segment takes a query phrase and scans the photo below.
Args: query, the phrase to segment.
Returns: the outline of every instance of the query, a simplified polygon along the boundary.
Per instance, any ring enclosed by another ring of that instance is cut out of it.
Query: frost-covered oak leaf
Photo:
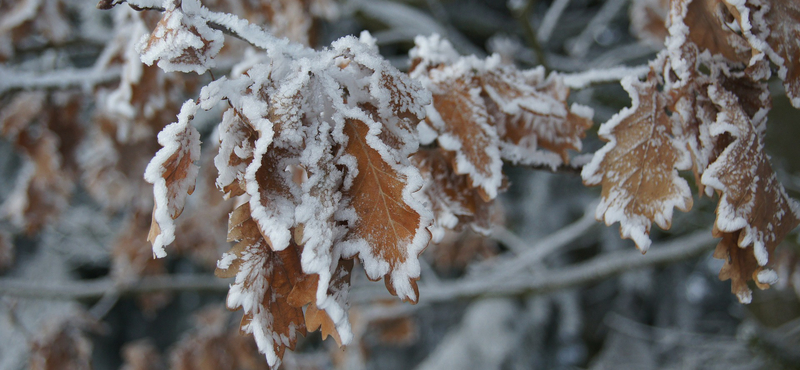
[[[349,137],[344,152],[356,158],[358,171],[349,189],[344,192],[344,196],[350,198],[353,209],[358,218],[345,237],[345,243],[351,244],[357,249],[362,260],[369,260],[375,263],[365,263],[365,270],[369,278],[376,280],[385,274],[387,288],[394,294],[416,303],[418,296],[417,282],[419,265],[416,259],[428,243],[430,236],[421,218],[420,211],[412,207],[413,201],[412,194],[420,189],[409,187],[409,174],[393,165],[384,158],[384,154],[369,144],[376,139],[370,133],[370,127],[362,121],[347,119],[343,132]],[[417,186],[422,187],[421,181]]]
[[[159,258],[166,256],[164,247],[175,240],[175,220],[183,210],[187,196],[193,192],[199,168],[194,163],[200,159],[200,133],[189,123],[198,108],[192,99],[183,104],[177,121],[167,126],[158,134],[158,141],[163,147],[156,154],[148,165],[145,172],[145,180],[154,185],[154,192],[155,204],[153,211],[153,220],[148,240],[152,243],[154,255]]]
[[[742,302],[749,302],[750,292],[745,283],[747,279],[753,279],[762,287],[772,283],[764,269],[771,260],[771,256],[775,248],[792,229],[800,223],[800,214],[797,202],[789,198],[770,166],[769,159],[764,151],[763,139],[740,104],[735,95],[716,85],[711,85],[708,91],[709,96],[721,111],[710,128],[711,135],[716,136],[727,134],[735,139],[706,170],[702,177],[703,184],[716,190],[720,193],[714,230],[716,236],[722,236],[723,240],[714,255],[727,260],[719,277],[732,279],[732,289]],[[742,256],[742,252],[752,254],[753,258]]]
[[[232,309],[243,309],[244,313],[240,327],[241,331],[253,335],[260,351],[265,354],[270,366],[278,366],[286,348],[295,349],[297,334],[306,335],[305,321],[302,308],[293,306],[287,300],[294,287],[304,278],[298,248],[295,244],[281,251],[273,251],[261,233],[258,226],[251,216],[249,203],[244,203],[232,212],[229,221],[229,240],[238,241],[230,251],[225,253],[218,262],[215,274],[219,277],[236,277],[230,288],[227,299],[227,306]]]
[[[609,142],[594,155],[591,162],[584,167],[581,174],[585,185],[602,185],[602,199],[596,210],[596,217],[608,225],[619,221],[621,237],[632,239],[640,250],[646,251],[650,245],[649,233],[652,221],[664,230],[670,227],[674,207],[687,212],[693,203],[688,183],[679,176],[676,167],[684,155],[672,137],[672,121],[665,111],[666,99],[657,89],[657,79],[652,72],[644,82],[638,81],[635,76],[626,77],[620,82],[632,98],[632,107],[623,109],[600,127],[598,136]]]
[[[418,36],[415,40],[416,46],[410,52],[413,67],[410,75],[424,84],[433,94],[433,104],[428,107],[427,125],[421,125],[421,142],[426,143],[437,140],[439,147],[455,153],[453,166],[458,174],[467,174],[472,184],[486,201],[493,200],[505,184],[501,160],[508,160],[518,164],[542,164],[554,167],[568,160],[567,150],[580,150],[584,131],[591,126],[592,109],[577,105],[569,107],[566,102],[569,92],[559,75],[552,74],[545,79],[544,69],[520,70],[512,66],[502,64],[499,54],[481,60],[473,56],[459,57],[449,42],[435,35],[427,38]]]
[[[320,329],[323,341],[329,336],[333,337],[340,347],[343,343],[341,337],[337,329],[336,325],[324,309],[322,310],[317,307],[315,298],[319,276],[315,274],[311,275],[307,275],[297,284],[294,287],[288,298],[288,303],[296,307],[303,307],[307,305],[304,315],[307,331],[312,332]],[[351,272],[355,262],[351,259],[340,259],[337,267],[329,284],[328,293],[344,307],[347,307],[347,292],[349,292]]]
[[[743,33],[754,48],[768,55],[770,60],[779,67],[778,74],[784,81],[786,93],[794,107],[800,108],[800,2],[789,0],[724,0],[734,5],[736,9],[748,16],[741,22],[748,27],[743,29]]]
[[[201,5],[198,0],[183,0],[170,3],[156,27],[148,37],[141,40],[137,46],[142,62],[148,65],[155,63],[162,69],[167,72],[177,71],[182,72],[194,72],[201,74],[215,66],[214,58],[222,48],[224,36],[221,31],[210,28],[205,19],[197,15],[200,11]]]
[[[419,170],[426,181],[423,190],[434,213],[434,224],[431,228],[434,243],[441,241],[446,229],[459,230],[459,226],[468,225],[474,230],[485,235],[489,234],[491,230],[491,225],[493,202],[487,202],[479,195],[478,191],[470,186],[468,176],[456,174],[451,165],[452,161],[452,153],[439,148],[433,149],[421,149],[412,157],[412,161]]]
[[[744,63],[748,63],[752,54],[752,47],[743,36],[735,31],[730,25],[736,22],[736,15],[732,14],[723,0],[673,0],[670,5],[669,28],[670,35],[666,43],[668,49],[676,51],[688,41],[698,46],[701,52],[706,50],[715,55],[721,55],[731,61]],[[679,62],[681,58],[674,58],[673,62]]]
[[[239,244],[219,260],[220,274],[226,275],[225,270],[238,271],[232,297],[239,297],[246,286],[248,296],[258,297],[274,295],[257,279],[264,279],[261,272],[243,276],[244,248],[251,250],[251,260],[272,260],[274,254],[296,253],[299,257],[298,279],[280,300],[302,313],[305,306],[306,320],[347,344],[353,337],[347,317],[349,277],[354,257],[361,261],[369,278],[375,280],[385,277],[388,289],[403,299],[416,301],[418,297],[415,281],[419,278],[418,256],[431,238],[427,228],[433,221],[419,192],[424,180],[408,158],[420,147],[416,128],[431,101],[430,94],[414,81],[381,58],[370,36],[364,33],[361,39],[346,36],[324,50],[292,49],[277,43],[271,53],[254,56],[241,67],[242,73],[234,78],[223,77],[203,87],[198,103],[207,111],[224,99],[230,108],[224,115],[219,130],[220,150],[214,162],[220,173],[215,184],[229,196],[240,195],[247,206],[248,227],[254,227],[264,247],[252,248],[251,243]],[[284,335],[274,329],[265,315],[279,315],[282,305],[260,307],[230,298],[228,308],[242,307],[247,312],[260,312],[244,327],[256,336],[260,349],[268,355],[271,366],[279,362],[282,350],[263,338],[275,338]],[[233,240],[238,231],[231,229]]]
[[[253,151],[257,137],[256,133],[250,125],[246,124],[234,109],[228,109],[223,115],[222,121],[219,126],[219,150],[214,159],[214,163],[218,171],[218,176],[216,180],[216,186],[224,193],[226,198],[238,196],[245,193],[244,174],[248,164],[253,161]]]
[[[501,141],[502,158],[524,164],[536,162],[529,157],[537,157],[536,148],[546,149],[560,156],[562,162],[568,163],[569,159],[568,150],[580,151],[582,147],[581,139],[585,136],[585,131],[593,125],[592,119],[593,113],[591,108],[575,104],[568,106],[569,89],[559,74],[552,74],[546,78],[544,68],[520,70],[510,66],[502,66],[483,74],[480,79],[485,95],[489,98],[487,102]]]
[[[454,166],[459,174],[468,174],[472,182],[472,186],[479,189],[481,196],[486,200],[494,199],[502,183],[502,160],[499,153],[497,133],[494,127],[490,125],[488,112],[481,96],[481,89],[463,81],[455,81],[451,83],[438,85],[441,93],[433,93],[433,111],[429,112],[428,119],[432,126],[440,131],[438,142],[441,147],[455,153]]]

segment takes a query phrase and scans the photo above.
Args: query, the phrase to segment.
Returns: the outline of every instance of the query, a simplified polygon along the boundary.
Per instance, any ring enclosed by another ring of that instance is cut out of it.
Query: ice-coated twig
[[[554,29],[560,18],[570,1],[571,0],[555,0],[548,9],[537,31],[537,35],[540,43],[546,43],[550,38]]]
[[[444,283],[433,286],[420,284],[420,295],[425,297],[425,303],[430,304],[458,299],[467,299],[485,296],[510,296],[542,293],[564,289],[605,279],[626,272],[648,267],[668,264],[695,257],[710,250],[714,240],[708,229],[656,245],[644,257],[639,251],[631,251],[610,253],[539,276],[498,283],[475,279]],[[44,283],[15,278],[0,278],[0,295],[44,299],[96,299],[115,289],[121,296],[170,291],[198,291],[224,294],[229,288],[230,281],[207,274],[184,274],[155,277],[145,277],[135,282],[119,284],[108,278],[85,281],[58,282]],[[380,286],[370,284],[353,287],[351,294],[352,303],[369,303],[389,298],[389,294]]]
[[[566,74],[562,74],[563,78],[564,84],[572,89],[582,89],[595,84],[613,82],[617,82],[626,76],[633,75],[640,77],[645,76],[649,70],[648,65],[642,65],[633,67],[621,66],[604,69],[595,69],[582,72]]]
[[[628,0],[609,0],[603,4],[601,8],[592,19],[584,30],[580,35],[573,39],[571,44],[567,49],[571,56],[581,58],[586,55],[595,38],[613,19],[622,9]]]
[[[236,16],[228,13],[214,12],[201,6],[195,15],[206,20],[208,26],[240,39],[258,48],[265,50],[272,59],[289,56],[294,59],[312,55],[315,51],[298,43],[292,42],[286,38],[280,38],[276,37],[262,28]],[[137,10],[146,10],[165,11],[160,1],[146,0],[102,0],[97,7],[103,9],[109,9],[114,6],[125,3]]]
[[[524,35],[530,47],[536,54],[539,64],[543,66],[548,73],[551,70],[548,64],[547,57],[537,35],[537,31],[533,27],[530,20],[531,11],[532,11],[535,0],[528,0],[521,9],[512,10],[518,21],[523,30]]]
[[[86,89],[90,89],[95,86],[106,83],[112,82],[120,79],[121,69],[116,67],[100,70],[94,68],[76,69],[63,69],[44,72],[26,72],[0,67],[0,95],[10,91],[23,90],[37,90],[64,89],[74,87],[80,87]]]
[[[709,230],[703,230],[655,246],[644,256],[638,251],[615,252],[601,255],[588,261],[568,266],[539,275],[523,275],[512,281],[487,281],[484,277],[431,286],[420,284],[420,295],[429,304],[460,299],[473,299],[481,297],[502,296],[520,296],[550,292],[599,281],[623,273],[654,266],[664,265],[695,257],[709,251],[713,246],[714,239]],[[352,303],[365,303],[388,298],[388,294],[371,286],[361,286],[354,289],[351,294]]]
[[[581,218],[551,234],[531,246],[514,235],[517,240],[509,240],[507,241],[519,244],[515,248],[523,249],[523,252],[514,258],[492,268],[495,272],[488,280],[498,281],[512,277],[521,273],[527,268],[541,263],[544,258],[550,254],[565,246],[582,236],[594,226],[599,224],[594,217],[594,210],[597,206],[597,202],[593,202],[586,209],[584,214]],[[504,243],[505,240],[498,240]]]

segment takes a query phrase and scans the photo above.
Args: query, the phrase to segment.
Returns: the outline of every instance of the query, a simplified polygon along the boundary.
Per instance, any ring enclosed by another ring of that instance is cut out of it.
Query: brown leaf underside
[[[275,252],[270,248],[266,239],[262,236],[256,223],[251,217],[249,203],[245,203],[232,212],[229,222],[229,240],[238,240],[229,253],[235,253],[239,258],[233,261],[228,269],[217,269],[214,274],[222,278],[235,277],[241,266],[241,257],[245,251],[254,254],[265,254],[263,271],[269,273],[264,278],[269,282],[263,296],[262,307],[272,315],[273,321],[269,330],[278,335],[293,338],[287,346],[278,339],[273,339],[273,343],[277,357],[282,358],[284,352],[287,347],[293,350],[296,344],[296,337],[290,330],[295,330],[298,334],[306,335],[306,329],[304,321],[302,308],[291,306],[287,299],[295,285],[302,279],[303,275],[297,246],[293,245],[281,251]],[[245,313],[242,319],[241,327],[248,324],[252,319],[252,313]],[[244,284],[246,290],[256,277],[247,277]]]
[[[345,152],[357,158],[358,172],[352,186],[344,195],[352,198],[352,205],[358,217],[358,221],[350,230],[350,238],[362,238],[368,243],[373,255],[389,263],[390,269],[405,262],[407,257],[405,247],[413,241],[420,223],[420,215],[403,202],[403,191],[405,184],[400,174],[383,160],[379,152],[369,146],[366,142],[368,126],[360,121],[348,119],[343,130],[349,138]],[[410,281],[417,297],[418,290],[415,280]],[[388,273],[386,277],[387,288],[391,286]]]

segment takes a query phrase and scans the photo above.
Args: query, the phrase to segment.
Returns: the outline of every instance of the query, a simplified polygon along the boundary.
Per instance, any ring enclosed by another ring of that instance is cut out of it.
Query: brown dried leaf
[[[786,93],[794,107],[800,108],[800,27],[796,26],[800,23],[800,2],[788,0],[747,0],[746,5],[749,11],[749,23],[753,26],[752,33],[745,32],[745,35],[755,38],[750,41],[752,45],[758,45],[762,52],[766,52],[772,62],[779,66],[778,74],[784,81]],[[767,44],[767,48],[760,46],[763,41]]]
[[[503,177],[502,170],[502,162],[497,144],[498,140],[496,130],[490,125],[489,116],[480,94],[481,90],[473,84],[477,81],[467,80],[457,80],[439,86],[441,93],[433,93],[433,106],[437,113],[438,117],[432,115],[426,118],[431,125],[440,130],[439,145],[445,149],[456,153],[452,166],[458,174],[467,174],[471,181],[471,186],[477,188],[482,197],[487,201],[496,197],[497,189],[501,186]]]
[[[160,68],[167,72],[177,71],[203,73],[209,68],[214,66],[214,58],[219,52],[223,45],[223,36],[221,31],[212,29],[206,24],[206,20],[196,14],[184,13],[181,1],[177,0],[169,5],[147,41],[140,51],[142,62],[151,66],[155,61]]]
[[[676,168],[683,154],[672,138],[672,122],[666,111],[666,98],[657,89],[657,79],[652,71],[644,83],[630,77],[622,80],[622,84],[633,100],[633,106],[623,110],[601,126],[599,133],[600,137],[610,142],[597,152],[590,163],[583,168],[582,177],[586,185],[602,185],[602,199],[596,211],[597,219],[604,219],[607,225],[619,221],[621,237],[633,239],[639,249],[645,252],[651,243],[648,234],[653,221],[664,230],[670,228],[673,206],[687,212],[693,204],[690,190],[685,180],[679,177]]]
[[[235,330],[229,330],[227,323],[231,315],[227,312],[216,307],[210,307],[202,310],[195,315],[194,326],[177,344],[170,352],[170,369],[175,370],[213,370],[222,369],[255,370],[269,368],[263,356],[258,353],[258,349],[252,341],[239,335]]]
[[[670,4],[670,0],[634,0],[631,4],[629,12],[630,24],[631,33],[639,39],[658,45],[663,45],[668,33],[666,22]]]
[[[166,256],[165,246],[174,241],[176,228],[174,220],[179,217],[183,210],[187,196],[194,191],[195,183],[198,173],[198,167],[194,163],[200,159],[200,146],[199,133],[189,122],[192,116],[197,110],[196,104],[190,100],[185,103],[178,117],[178,121],[166,126],[158,135],[159,142],[163,147],[156,154],[148,165],[145,171],[145,180],[154,185],[155,205],[153,209],[153,226],[147,240],[153,244],[153,252],[156,257],[161,258]]]
[[[500,253],[500,249],[494,240],[471,230],[466,230],[458,232],[450,232],[446,233],[442,240],[432,247],[433,266],[438,270],[447,274],[464,271],[469,264],[475,261],[488,259]]]
[[[122,354],[123,364],[120,370],[160,370],[165,369],[161,356],[154,345],[149,341],[145,339],[125,344],[122,348],[121,353]]]
[[[236,279],[230,290],[227,302],[230,309],[244,308],[244,315],[240,326],[243,333],[253,333],[257,343],[267,356],[268,362],[274,363],[282,357],[286,348],[295,349],[297,334],[306,335],[306,328],[304,323],[303,310],[290,304],[288,298],[293,289],[304,277],[300,262],[298,247],[293,244],[281,251],[274,251],[270,248],[269,243],[261,234],[258,226],[251,216],[249,202],[234,209],[230,217],[228,238],[239,241],[230,251],[224,254],[214,274],[220,277],[235,277]]]
[[[734,140],[705,171],[701,182],[721,193],[717,209],[717,218],[715,222],[715,236],[723,236],[723,241],[718,248],[717,256],[724,257],[727,249],[727,263],[719,277],[732,279],[732,289],[743,303],[750,301],[750,291],[746,287],[746,280],[753,278],[762,289],[773,282],[759,274],[771,260],[774,249],[792,229],[800,223],[797,202],[789,198],[772,170],[764,148],[763,139],[742,107],[735,95],[713,84],[709,89],[709,96],[721,111],[710,131],[712,135],[730,134]],[[752,251],[754,258],[741,256],[743,251]],[[733,253],[734,245],[742,249]]]
[[[348,119],[343,130],[349,139],[344,151],[357,159],[358,171],[350,188],[344,195],[352,199],[351,204],[359,220],[352,226],[346,239],[356,242],[365,240],[369,250],[361,252],[361,259],[378,259],[389,265],[389,271],[385,276],[387,287],[392,286],[408,287],[413,290],[413,294],[406,294],[407,299],[415,303],[419,297],[415,278],[409,277],[407,282],[393,280],[392,276],[395,270],[402,268],[411,260],[415,260],[422,249],[413,250],[421,244],[426,245],[427,239],[422,244],[419,240],[421,216],[405,202],[404,192],[407,185],[405,175],[397,171],[390,164],[386,162],[379,152],[367,144],[368,126],[360,121]],[[374,272],[366,271],[370,279],[377,279],[381,276],[374,276]],[[370,253],[365,257],[364,252]]]
[[[66,205],[73,188],[77,173],[76,163],[77,149],[83,138],[83,130],[79,119],[82,97],[75,92],[60,92],[49,94],[42,92],[32,92],[17,94],[4,106],[0,115],[0,132],[5,138],[14,143],[17,149],[25,155],[25,163],[12,193],[3,205],[4,216],[11,218],[13,223],[31,233],[36,232],[44,225],[52,222]]]
[[[469,225],[473,229],[485,235],[490,232],[492,219],[493,201],[485,202],[478,191],[469,185],[469,180],[466,175],[459,175],[454,172],[450,164],[452,160],[453,153],[438,149],[420,149],[412,158],[412,162],[419,170],[426,182],[423,191],[426,196],[434,213],[433,240],[436,244],[440,241],[446,229],[459,230],[465,225]]]
[[[752,48],[744,37],[730,28],[728,24],[736,21],[737,14],[733,15],[723,0],[672,0],[670,15],[671,30],[677,30],[681,35],[671,35],[671,37],[686,37],[686,41],[692,42],[699,47],[700,51],[708,50],[711,54],[723,56],[732,61],[747,64],[752,54]],[[686,27],[675,27],[674,24],[682,24]]]
[[[86,370],[91,369],[92,346],[91,341],[87,338],[78,325],[67,321],[54,327],[46,328],[47,332],[38,338],[34,339],[31,344],[30,365],[30,370]]]
[[[530,159],[525,158],[534,156],[539,147],[560,155],[562,163],[569,163],[568,150],[581,151],[581,140],[585,135],[585,131],[593,125],[589,108],[582,107],[570,109],[567,103],[569,88],[565,86],[560,76],[555,73],[545,80],[543,68],[521,71],[512,67],[504,66],[483,73],[479,78],[486,98],[486,104],[501,141],[501,152],[504,159],[520,163],[529,163]],[[582,109],[582,114],[575,113]]]
[[[412,344],[418,339],[419,335],[418,325],[412,317],[400,317],[388,319],[376,320],[370,323],[371,329],[377,332],[378,340],[384,344],[397,346],[408,345]]]

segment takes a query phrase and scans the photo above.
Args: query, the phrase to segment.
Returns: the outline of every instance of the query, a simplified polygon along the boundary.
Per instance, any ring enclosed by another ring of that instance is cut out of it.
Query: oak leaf
[[[92,343],[84,331],[96,325],[90,319],[79,314],[66,321],[50,323],[37,333],[31,341],[31,351],[29,359],[29,369],[34,370],[68,370],[91,369],[92,351]]]
[[[666,22],[670,5],[670,0],[633,0],[629,10],[630,28],[631,34],[642,40],[658,45],[663,45],[668,33]]]
[[[724,0],[736,6],[732,6],[745,16],[740,22],[746,26],[742,29],[744,35],[755,49],[767,55],[771,61],[779,67],[778,72],[779,77],[783,79],[786,93],[794,107],[800,108],[800,27],[797,26],[800,21],[800,5],[797,1],[775,0],[748,0],[743,2],[728,0]],[[759,59],[758,54],[753,59]]]
[[[605,221],[607,225],[620,221],[620,232],[623,237],[632,239],[643,253],[650,247],[649,231],[653,221],[664,230],[670,227],[674,207],[687,212],[693,203],[688,183],[678,175],[677,168],[685,154],[673,138],[673,122],[666,112],[666,98],[657,88],[658,80],[652,71],[643,83],[631,76],[620,81],[633,100],[632,107],[623,109],[600,127],[598,135],[609,142],[594,155],[591,162],[584,167],[581,174],[585,185],[602,185],[602,199],[596,210],[596,217]]]
[[[286,348],[295,349],[297,334],[306,335],[306,329],[302,308],[291,306],[287,300],[295,284],[299,282],[303,275],[298,251],[295,245],[280,251],[273,251],[260,231],[258,226],[251,216],[249,203],[244,203],[233,211],[230,216],[228,239],[238,241],[231,250],[223,255],[217,266],[216,275],[220,277],[236,277],[228,293],[227,304],[230,309],[243,309],[244,313],[240,327],[243,333],[253,334],[260,351],[265,354],[269,364],[274,366],[280,361]]]
[[[800,204],[788,197],[773,171],[763,148],[763,139],[734,94],[716,85],[711,85],[707,94],[721,111],[710,130],[711,135],[717,136],[727,134],[733,137],[733,141],[706,170],[702,177],[703,184],[720,192],[720,199],[716,210],[715,236],[724,236],[715,255],[728,258],[720,278],[732,278],[732,289],[742,302],[749,302],[750,292],[743,279],[755,279],[760,288],[771,282],[759,280],[761,271],[770,263],[773,252],[777,245],[800,221]],[[740,251],[733,251],[735,245],[754,256],[742,256]]]
[[[752,47],[742,35],[734,31],[728,24],[736,21],[737,14],[732,14],[729,8],[723,0],[672,0],[671,5],[669,23],[670,37],[667,41],[668,48],[673,49],[687,42],[693,43],[698,46],[701,52],[707,50],[713,55],[721,55],[731,61],[748,64],[752,53]]]
[[[344,240],[345,244],[357,250],[362,260],[373,260],[377,263],[365,263],[370,267],[365,269],[369,278],[378,280],[385,273],[388,287],[415,303],[418,298],[418,290],[414,276],[419,274],[417,256],[427,244],[429,237],[428,231],[419,227],[422,222],[420,212],[406,202],[417,189],[408,188],[408,174],[402,172],[384,159],[380,152],[368,144],[370,128],[363,122],[356,120],[347,120],[343,131],[349,138],[343,152],[354,157],[358,165],[357,172],[350,187],[343,195],[349,199],[357,218]]]
[[[451,166],[452,160],[452,153],[439,148],[434,149],[421,149],[412,157],[412,161],[426,180],[422,192],[427,196],[430,208],[434,211],[434,224],[431,228],[433,236],[433,242],[438,243],[442,240],[446,230],[458,230],[465,225],[469,225],[472,229],[485,235],[491,232],[492,213],[495,207],[493,201],[487,202],[481,197],[476,189],[471,187],[467,176],[457,174]]]
[[[364,264],[368,277],[375,280],[386,277],[387,288],[402,298],[415,301],[418,297],[414,282],[419,276],[418,255],[428,242],[431,217],[419,192],[424,180],[408,158],[419,146],[415,126],[423,118],[430,96],[415,82],[380,58],[370,36],[365,33],[360,40],[348,37],[333,43],[331,48],[318,52],[306,50],[302,61],[280,66],[264,55],[254,57],[243,74],[235,78],[220,78],[202,89],[198,105],[207,110],[224,99],[230,108],[224,115],[219,131],[220,149],[214,163],[219,171],[216,184],[227,196],[242,195],[247,208],[236,211],[231,226],[248,219],[248,232],[254,235],[247,243],[239,243],[218,261],[219,276],[229,276],[239,270],[228,308],[244,308],[248,321],[242,327],[256,335],[259,348],[267,354],[271,367],[279,363],[284,347],[259,337],[274,338],[288,335],[269,325],[265,315],[277,315],[291,307],[301,313],[306,305],[306,320],[346,343],[353,339],[347,316],[350,260],[356,257]],[[238,299],[243,288],[252,297],[276,296],[266,291],[263,271],[245,275],[240,271],[246,258],[274,262],[288,254],[298,258],[287,271],[289,283],[281,285],[279,305],[250,299],[248,305]],[[229,238],[239,239],[240,228],[231,228]],[[259,236],[259,248],[250,247]],[[301,322],[303,318],[292,316],[292,322]]]
[[[451,45],[436,34],[428,38],[420,37],[415,38],[416,47],[409,52],[413,60],[410,75],[423,83],[433,93],[433,104],[429,106],[425,125],[420,128],[423,144],[437,140],[439,147],[454,153],[453,167],[458,175],[466,174],[485,201],[493,200],[505,185],[501,160],[508,160],[518,164],[556,166],[569,160],[567,150],[580,150],[584,131],[591,126],[592,109],[578,105],[568,106],[566,102],[569,92],[558,74],[552,74],[545,79],[544,69],[522,70],[502,64],[499,54],[482,60],[473,56],[459,57]]]
[[[219,52],[223,45],[223,36],[221,31],[210,28],[204,19],[196,13],[202,8],[198,0],[177,0],[179,1],[168,2],[162,18],[148,38],[140,42],[138,46],[142,62],[148,65],[155,63],[166,72],[178,71],[183,72],[194,72],[201,74],[215,66],[214,58]]]
[[[239,369],[267,369],[268,365],[263,357],[258,353],[258,349],[251,340],[247,339],[228,327],[228,323],[232,315],[223,309],[215,307],[201,309],[193,318],[193,326],[178,342],[169,352],[170,370],[211,370],[224,368]]]
[[[153,209],[153,221],[148,240],[152,243],[154,256],[161,258],[166,256],[165,247],[175,239],[175,225],[174,220],[180,216],[185,205],[186,197],[194,191],[195,183],[198,173],[198,167],[194,163],[200,159],[200,147],[199,132],[189,123],[198,107],[191,99],[184,104],[178,117],[178,121],[166,126],[158,135],[158,141],[163,147],[156,154],[148,165],[145,171],[145,180],[154,185],[154,191],[155,205]]]

